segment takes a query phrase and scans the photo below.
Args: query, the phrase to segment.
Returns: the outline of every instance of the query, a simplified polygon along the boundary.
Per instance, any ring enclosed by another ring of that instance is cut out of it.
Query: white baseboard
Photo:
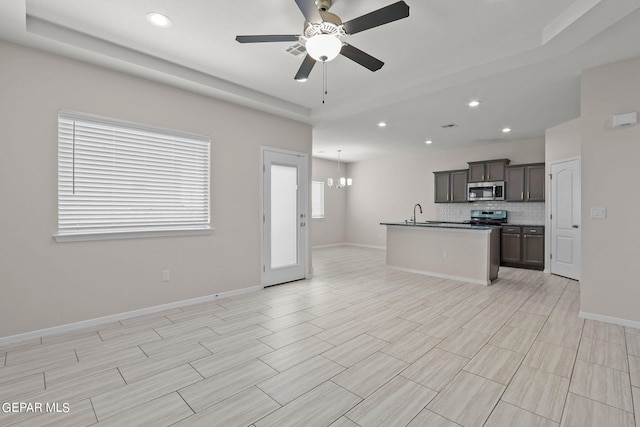
[[[344,243],[344,245],[349,246],[359,247],[373,249],[386,250],[386,246],[367,245],[363,244],[349,243]]]
[[[616,324],[622,326],[630,327],[640,329],[640,322],[636,321],[608,316],[586,312],[580,311],[579,313],[579,317],[587,319]]]
[[[348,246],[359,247],[373,249],[377,249],[386,250],[386,246],[381,246],[369,245],[353,243],[348,243],[343,243],[331,244],[325,245],[321,245],[313,246],[312,249],[332,248],[333,247]]]
[[[337,247],[346,245],[343,243],[338,243],[334,244],[320,245],[312,246],[312,249],[319,249]]]
[[[167,310],[174,308],[198,304],[255,291],[264,289],[262,286],[255,286],[246,288],[185,300],[170,303],[102,317],[54,327],[0,338],[0,346],[14,343],[30,339],[74,331],[126,319]]]
[[[431,276],[436,277],[458,281],[460,281],[487,286],[491,284],[491,281],[485,281],[478,279],[474,279],[463,277],[450,275],[439,273],[421,270],[399,267],[395,266],[387,265],[388,268],[394,269],[400,271]]]

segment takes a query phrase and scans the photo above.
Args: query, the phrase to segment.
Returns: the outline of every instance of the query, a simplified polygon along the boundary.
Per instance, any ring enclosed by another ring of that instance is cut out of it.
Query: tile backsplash
[[[545,202],[529,202],[525,203],[503,202],[497,201],[495,202],[478,202],[465,204],[463,203],[445,203],[439,204],[439,216],[438,220],[443,221],[459,222],[469,220],[471,210],[479,209],[486,210],[508,210],[508,223],[512,224],[533,225],[544,225],[545,221]]]

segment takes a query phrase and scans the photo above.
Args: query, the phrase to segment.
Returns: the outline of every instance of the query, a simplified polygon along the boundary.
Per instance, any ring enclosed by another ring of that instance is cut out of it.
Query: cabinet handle
[[[491,179],[490,175],[487,175],[487,180],[490,180]]]
[[[524,192],[521,192],[521,200],[524,200]]]
[[[448,193],[447,196],[447,201],[450,201],[450,197]]]
[[[484,182],[485,178],[485,175],[482,175],[482,179]]]
[[[530,200],[530,192],[527,192],[527,200]]]
[[[532,229],[531,228],[530,233],[536,233],[536,230]]]

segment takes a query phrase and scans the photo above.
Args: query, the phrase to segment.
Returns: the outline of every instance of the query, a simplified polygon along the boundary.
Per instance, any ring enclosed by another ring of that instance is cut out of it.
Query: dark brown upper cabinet
[[[497,159],[487,161],[469,162],[469,171],[468,182],[498,181],[505,181],[505,166],[509,164],[510,160],[508,159]]]
[[[505,167],[506,175],[506,201],[517,202],[540,202],[545,200],[545,163],[530,164]]]
[[[464,170],[444,171],[434,172],[434,203],[448,203],[467,202],[467,182],[468,170]]]

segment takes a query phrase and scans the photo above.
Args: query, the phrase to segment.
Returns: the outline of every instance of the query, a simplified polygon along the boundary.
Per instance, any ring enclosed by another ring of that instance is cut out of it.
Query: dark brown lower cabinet
[[[544,227],[538,226],[529,227],[523,226],[503,226],[501,237],[501,265],[515,267],[542,270],[544,269]]]

